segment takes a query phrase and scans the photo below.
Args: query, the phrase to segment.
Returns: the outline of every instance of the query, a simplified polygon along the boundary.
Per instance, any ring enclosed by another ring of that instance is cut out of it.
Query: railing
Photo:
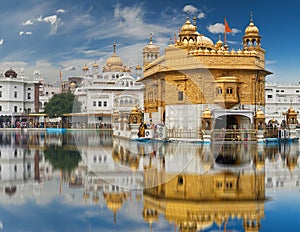
[[[180,129],[168,129],[167,132],[167,137],[170,138],[188,138],[195,139],[199,138],[199,131],[190,129],[186,130]]]
[[[264,137],[269,138],[277,138],[278,136],[278,129],[275,125],[275,127],[266,127],[264,135]]]
[[[212,132],[211,137],[213,141],[255,141],[256,139],[256,130],[248,129],[214,129]]]

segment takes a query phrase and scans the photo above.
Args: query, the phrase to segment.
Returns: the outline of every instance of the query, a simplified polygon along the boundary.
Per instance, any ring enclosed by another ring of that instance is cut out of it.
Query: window
[[[98,107],[101,107],[102,106],[102,102],[100,101],[98,101]]]
[[[2,106],[0,106],[0,111],[2,111]]]
[[[268,100],[269,99],[272,98],[272,95],[267,95]]]
[[[16,91],[14,93],[14,98],[17,98],[17,94],[18,95]]]
[[[230,87],[226,89],[226,94],[233,94],[233,89]]]
[[[27,93],[27,99],[31,99],[31,93]]]
[[[0,98],[2,98],[2,91],[0,91]]]
[[[31,90],[30,86],[28,89],[27,87],[27,90]]]
[[[298,90],[296,90],[296,93],[299,93],[300,91]]]
[[[183,101],[183,91],[178,91],[178,101]]]
[[[279,90],[276,90],[276,92],[279,92]]]
[[[103,104],[104,107],[107,107],[107,101],[104,101]]]
[[[223,94],[222,93],[222,88],[220,87],[219,86],[216,90],[216,94],[219,95]]]
[[[96,101],[93,101],[93,106],[96,107]]]
[[[16,113],[17,112],[17,108],[19,107],[15,106],[14,107],[14,112]]]
[[[282,92],[284,92],[284,90],[279,91]]]

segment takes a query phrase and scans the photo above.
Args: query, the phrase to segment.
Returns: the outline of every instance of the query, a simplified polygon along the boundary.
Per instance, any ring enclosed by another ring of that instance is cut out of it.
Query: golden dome
[[[212,118],[212,116],[210,111],[207,106],[205,110],[202,114],[202,118]]]
[[[250,21],[250,24],[248,26],[245,30],[245,34],[259,34],[259,30],[256,25],[252,22],[254,21]]]
[[[121,192],[122,193],[103,193],[104,198],[108,209],[109,209],[114,212],[116,212],[121,209],[123,204],[123,200],[127,197],[125,193]]]
[[[138,113],[138,108],[135,106],[133,106],[131,112],[132,113]]]
[[[290,115],[292,114],[296,115],[297,114],[295,110],[291,105],[290,108],[289,108],[287,113]]]
[[[98,68],[99,67],[97,63],[93,63],[92,66],[94,68]]]
[[[182,27],[181,29],[182,33],[196,32],[196,28],[197,30],[196,26],[195,26],[190,22],[189,17],[188,17],[185,23]]]
[[[256,113],[256,118],[265,118],[265,116],[262,110],[260,109],[258,109]]]
[[[76,88],[76,83],[73,82],[69,85],[74,88],[75,86]]]
[[[254,34],[258,35],[259,34],[259,30],[255,25],[253,21],[253,15],[251,11],[250,18],[250,22],[248,26],[245,30],[245,34],[247,35],[252,34],[250,35]]]
[[[87,65],[85,64],[83,68],[81,69],[85,72],[89,70],[89,69]]]

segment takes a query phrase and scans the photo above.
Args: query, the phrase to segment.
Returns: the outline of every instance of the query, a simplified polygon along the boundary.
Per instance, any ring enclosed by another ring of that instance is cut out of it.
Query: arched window
[[[221,95],[222,93],[222,89],[223,88],[219,87],[217,88],[216,89],[216,95]]]

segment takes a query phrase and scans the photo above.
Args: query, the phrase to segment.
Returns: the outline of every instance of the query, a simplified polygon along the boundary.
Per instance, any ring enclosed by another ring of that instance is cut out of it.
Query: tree
[[[44,112],[50,117],[62,116],[64,114],[72,113],[76,113],[80,112],[81,104],[75,97],[75,95],[70,92],[64,92],[66,93],[56,94],[54,95],[46,105],[45,103],[45,108]]]
[[[69,174],[71,173],[71,171],[78,167],[78,164],[81,160],[81,156],[78,150],[67,150],[66,148],[53,145],[49,145],[51,146],[47,146],[44,152],[45,156],[45,159],[49,161],[54,169],[57,170],[61,170]]]

